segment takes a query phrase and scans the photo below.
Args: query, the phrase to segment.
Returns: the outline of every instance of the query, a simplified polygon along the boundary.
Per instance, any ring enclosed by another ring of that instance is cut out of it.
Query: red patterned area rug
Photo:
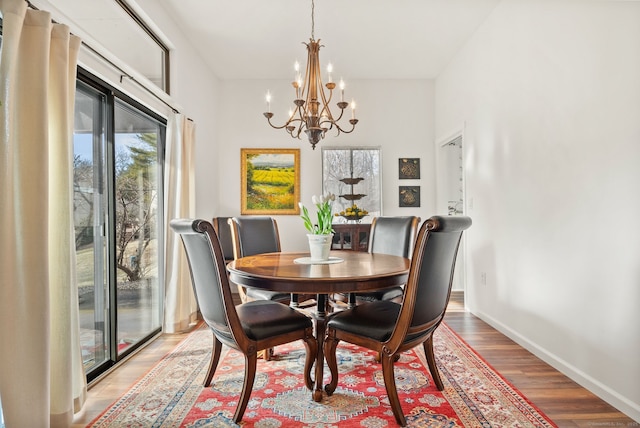
[[[395,365],[397,388],[408,425],[414,427],[553,427],[557,426],[495,371],[443,323],[434,336],[435,354],[445,388],[442,392],[437,390],[429,374],[422,347],[404,353]],[[331,397],[324,396],[321,402],[315,403],[303,383],[304,348],[301,341],[290,345],[277,347],[272,361],[259,360],[256,378],[248,406],[240,426],[261,428],[284,427],[334,428],[339,426],[376,428],[397,426],[388,402],[380,365],[375,362],[373,352],[342,342],[338,348],[339,376],[338,388]],[[228,427],[237,426],[232,420],[243,379],[244,359],[240,353],[225,348],[211,386],[204,389],[202,384],[210,357],[211,333],[206,327],[201,327],[190,335],[89,426],[94,427]]]

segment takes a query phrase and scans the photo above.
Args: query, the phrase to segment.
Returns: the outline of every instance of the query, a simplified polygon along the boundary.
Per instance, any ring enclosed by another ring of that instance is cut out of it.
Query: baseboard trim
[[[617,409],[638,422],[640,422],[640,404],[633,402],[590,376],[552,353],[532,342],[509,327],[483,312],[472,311],[471,313],[479,318],[551,366]]]

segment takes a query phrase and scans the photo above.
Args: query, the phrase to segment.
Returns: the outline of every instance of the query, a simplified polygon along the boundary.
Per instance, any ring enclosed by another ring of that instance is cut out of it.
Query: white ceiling
[[[315,36],[324,46],[320,52],[322,68],[329,62],[333,62],[335,79],[414,79],[435,78],[480,25],[491,13],[501,0],[315,0]],[[159,0],[216,75],[222,79],[279,79],[293,77],[293,64],[297,59],[303,67],[306,62],[306,48],[301,42],[308,42],[311,35],[311,0]]]
[[[315,0],[315,38],[321,40],[320,58],[323,69],[329,61],[334,65],[334,79],[434,79],[502,0]],[[274,79],[293,78],[293,65],[296,60],[304,67],[306,60],[306,47],[302,44],[311,38],[311,0],[154,0],[166,10],[216,75],[222,79]],[[117,56],[153,80],[158,72],[159,52],[124,11],[112,0],[31,0],[42,8],[49,9],[48,2],[63,14],[62,22],[72,21]],[[142,2],[127,0],[137,10]]]

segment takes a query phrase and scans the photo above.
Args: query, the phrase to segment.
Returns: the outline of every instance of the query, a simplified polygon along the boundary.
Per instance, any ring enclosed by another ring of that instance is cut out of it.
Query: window
[[[94,0],[88,1],[66,0],[55,0],[55,6],[90,35],[94,39],[122,61],[147,78],[157,86],[169,94],[169,50],[160,38],[142,18],[126,0]]]
[[[80,312],[81,342],[84,366],[90,381],[161,330],[162,321],[162,267],[160,234],[162,221],[162,170],[166,124],[164,120],[111,88],[103,87],[86,73],[80,72],[76,95],[74,130],[74,213]]]
[[[369,223],[373,217],[381,215],[382,208],[381,199],[381,161],[379,148],[357,147],[348,147],[338,148],[322,147],[323,193],[332,193],[337,196],[332,209],[338,213],[347,212],[347,208],[351,207],[355,204],[360,210],[366,210],[367,216],[358,221]],[[352,215],[338,216],[338,222],[350,221]]]

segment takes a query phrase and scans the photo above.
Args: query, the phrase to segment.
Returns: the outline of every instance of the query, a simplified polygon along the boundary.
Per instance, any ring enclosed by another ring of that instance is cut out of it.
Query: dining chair
[[[278,226],[276,220],[268,216],[241,216],[229,218],[228,223],[230,225],[233,244],[234,258],[281,251]],[[237,284],[238,292],[242,302],[257,300],[268,300],[288,304],[293,308],[299,308],[300,295],[291,293],[272,291],[255,288],[246,288]],[[274,352],[273,348],[268,348],[260,355],[266,360],[270,360]],[[313,296],[304,295],[303,299],[308,303]]]
[[[304,382],[308,389],[313,389],[310,371],[318,352],[318,343],[313,334],[313,327],[311,319],[300,312],[285,305],[272,301],[263,300],[253,301],[234,306],[230,285],[219,238],[212,224],[204,220],[182,219],[175,219],[170,222],[170,227],[181,236],[189,264],[194,292],[203,318],[213,333],[213,345],[210,363],[204,382],[205,387],[210,386],[220,358],[222,346],[226,345],[243,353],[245,357],[245,368],[243,386],[233,419],[237,424],[241,421],[250,397],[256,373],[258,351],[299,340],[303,340],[306,350]]]
[[[212,224],[218,235],[222,250],[225,262],[229,262],[234,260],[234,248],[233,244],[231,227],[229,226],[228,221],[230,217],[213,217]]]
[[[369,237],[368,252],[373,253],[380,253],[410,258],[412,253],[418,229],[421,219],[416,216],[378,216],[372,220]],[[392,300],[400,302],[403,294],[403,286],[398,286],[377,291],[362,293],[352,293],[348,295],[348,301],[349,307],[368,301],[387,300]]]
[[[472,220],[466,216],[433,216],[423,223],[418,234],[413,252],[408,279],[403,291],[402,303],[385,300],[364,303],[331,315],[327,324],[327,334],[323,349],[332,380],[324,387],[327,394],[332,395],[338,384],[338,372],[336,352],[339,341],[344,341],[376,351],[381,357],[384,382],[391,407],[397,423],[403,427],[407,424],[398,396],[394,376],[394,363],[396,355],[422,344],[432,377],[438,390],[443,390],[444,386],[437,370],[433,348],[433,334],[444,318],[450,295],[457,253],[463,231],[470,227]]]
[[[241,216],[229,218],[228,223],[230,227],[233,249],[234,259],[263,253],[280,252],[281,248],[280,244],[279,233],[276,220],[271,217],[265,216]],[[264,290],[253,288],[245,288],[238,285],[238,291],[243,302],[254,300],[271,300],[289,304],[292,300],[292,295],[289,293]],[[293,297],[294,302],[297,299]]]

